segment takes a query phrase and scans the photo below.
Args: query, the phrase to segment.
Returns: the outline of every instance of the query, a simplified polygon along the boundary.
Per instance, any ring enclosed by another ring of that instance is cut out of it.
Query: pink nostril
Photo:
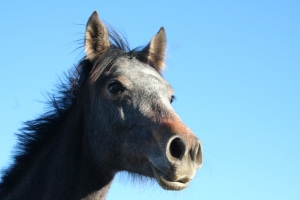
[[[180,160],[181,160],[185,152],[186,146],[185,148],[185,144],[182,139],[178,138],[175,138],[170,144],[170,150],[169,148],[171,156]]]

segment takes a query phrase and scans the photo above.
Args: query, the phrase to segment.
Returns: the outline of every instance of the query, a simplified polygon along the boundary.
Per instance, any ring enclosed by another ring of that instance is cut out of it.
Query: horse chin
[[[182,181],[174,181],[172,180],[163,173],[156,167],[152,164],[151,165],[154,176],[158,183],[163,189],[168,190],[176,190],[176,191],[185,189],[188,186],[189,182],[189,181],[184,182]]]

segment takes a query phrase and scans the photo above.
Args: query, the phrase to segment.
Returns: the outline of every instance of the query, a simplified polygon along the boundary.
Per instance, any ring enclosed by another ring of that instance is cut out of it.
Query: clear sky
[[[22,122],[33,119],[43,112],[45,98],[43,94],[52,90],[64,72],[71,68],[84,54],[83,48],[75,51],[82,43],[73,42],[82,39],[86,21],[93,11],[97,10],[101,18],[113,26],[128,38],[131,48],[147,44],[160,27],[164,25],[167,35],[167,68],[164,75],[174,88],[177,99],[173,105],[183,120],[202,141],[204,150],[204,164],[187,189],[180,192],[163,191],[155,182],[143,183],[139,181],[134,181],[126,174],[117,176],[108,195],[107,200],[120,199],[190,200],[194,199],[205,200],[267,200],[300,200],[300,4],[300,0],[206,1],[184,1],[158,0],[144,1],[140,0],[80,1],[18,1],[1,1],[0,6],[0,59],[1,63],[0,82],[1,93],[0,104],[0,167],[9,166],[10,156],[16,142],[15,134],[22,126]]]

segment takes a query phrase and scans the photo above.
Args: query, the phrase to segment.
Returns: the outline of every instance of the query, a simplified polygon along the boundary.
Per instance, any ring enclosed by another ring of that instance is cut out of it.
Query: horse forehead
[[[116,74],[125,76],[135,82],[145,82],[154,83],[153,80],[154,79],[156,83],[159,82],[163,85],[169,88],[171,88],[168,82],[161,76],[159,72],[158,72],[153,68],[146,64],[139,61],[139,60],[132,58],[133,59],[121,58],[114,63],[118,67],[114,70]]]

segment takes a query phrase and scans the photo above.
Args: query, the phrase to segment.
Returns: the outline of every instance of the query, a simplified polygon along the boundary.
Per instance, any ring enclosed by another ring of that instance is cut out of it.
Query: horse
[[[113,29],[106,27],[95,10],[88,20],[85,31],[84,40],[85,55],[73,69],[66,75],[66,81],[62,81],[56,94],[51,96],[49,110],[35,119],[26,122],[18,135],[18,141],[17,150],[13,157],[13,164],[4,170],[0,186],[0,199],[4,200],[27,199],[85,199],[105,199],[114,177],[119,172],[126,171],[131,174],[156,180],[163,189],[170,190],[181,190],[187,187],[202,164],[202,146],[200,141],[182,121],[171,106],[174,96],[174,91],[168,82],[163,78],[162,74],[165,64],[166,35],[163,26],[145,47],[130,50],[125,40]]]

